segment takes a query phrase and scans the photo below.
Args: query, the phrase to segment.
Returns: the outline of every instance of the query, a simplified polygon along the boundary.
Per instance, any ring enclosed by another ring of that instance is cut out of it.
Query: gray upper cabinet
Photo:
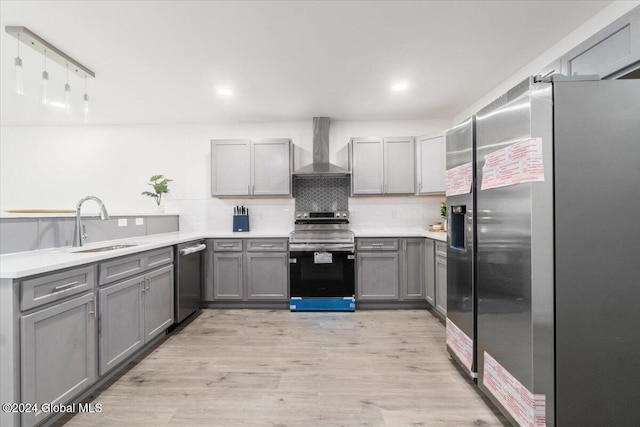
[[[416,138],[416,168],[417,194],[445,194],[446,160],[446,146],[444,133],[436,133],[422,136]]]
[[[213,196],[245,196],[250,195],[251,185],[251,149],[249,140],[211,140],[211,175],[212,179],[211,186]]]
[[[352,181],[353,194],[381,194],[383,191],[383,149],[382,138],[351,138],[351,145]]]
[[[291,194],[291,184],[292,152],[290,139],[260,139],[256,140],[211,140],[211,190],[213,196],[285,196]]]
[[[289,139],[267,139],[252,141],[252,154],[251,158],[252,172],[252,194],[257,196],[264,195],[289,195],[291,192],[291,144]]]
[[[580,75],[597,74],[602,78],[615,77],[616,74],[640,60],[640,9],[636,8],[611,24],[586,41],[570,51],[562,57],[563,70],[566,75]]]
[[[92,292],[21,317],[21,401],[25,403],[39,403],[63,404],[91,385],[96,380],[96,345],[95,296]],[[52,414],[40,411],[22,413],[22,426],[33,426]]]
[[[401,283],[401,296],[403,300],[425,300],[425,284],[424,280],[425,272],[424,254],[425,242],[425,238],[406,238],[401,240],[401,274],[402,278]]]
[[[352,176],[352,193],[356,195],[379,194],[412,194],[415,190],[415,161],[414,139],[410,137],[391,137],[389,138],[352,138],[350,142],[350,149]]]
[[[383,188],[385,194],[413,194],[415,190],[414,182],[415,176],[414,161],[415,157],[414,138],[409,137],[405,138],[384,138],[384,184]]]

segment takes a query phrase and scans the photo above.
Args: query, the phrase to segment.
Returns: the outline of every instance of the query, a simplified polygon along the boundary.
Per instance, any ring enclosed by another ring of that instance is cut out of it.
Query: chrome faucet
[[[109,220],[109,215],[104,204],[98,197],[92,196],[88,196],[81,199],[78,203],[76,209],[75,226],[74,231],[73,242],[72,247],[82,247],[82,240],[86,238],[86,234],[82,231],[81,218],[81,207],[84,202],[88,200],[93,200],[97,202],[100,208],[100,220]]]

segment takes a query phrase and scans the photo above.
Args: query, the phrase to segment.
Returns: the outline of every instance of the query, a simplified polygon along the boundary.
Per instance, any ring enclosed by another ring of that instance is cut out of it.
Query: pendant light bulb
[[[24,95],[24,79],[23,75],[22,60],[18,55],[15,59],[15,91],[16,95]]]
[[[47,71],[43,71],[42,76],[42,96],[41,101],[43,105],[47,105],[48,103],[49,98],[48,94],[49,90],[49,75]]]
[[[83,109],[82,109],[84,117],[84,123],[88,123],[89,107],[89,98],[87,93],[85,93],[83,99]]]
[[[65,111],[67,115],[69,115],[71,111],[70,104],[70,96],[71,98],[70,86],[67,82],[65,85],[64,97],[64,101]]]

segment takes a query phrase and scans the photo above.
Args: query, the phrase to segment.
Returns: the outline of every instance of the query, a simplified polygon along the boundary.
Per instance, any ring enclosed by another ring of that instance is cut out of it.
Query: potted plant
[[[158,211],[161,212],[164,210],[162,204],[161,206],[162,195],[169,192],[168,183],[174,180],[166,178],[162,175],[153,175],[150,179],[149,185],[153,187],[154,192],[145,191],[140,194],[154,198],[156,202]]]
[[[440,207],[440,213],[443,220],[443,227],[444,231],[447,231],[447,205],[445,201],[442,201]]]

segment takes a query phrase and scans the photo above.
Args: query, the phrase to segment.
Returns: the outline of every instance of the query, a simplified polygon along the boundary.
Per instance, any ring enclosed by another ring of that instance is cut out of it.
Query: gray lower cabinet
[[[214,252],[213,255],[213,297],[217,300],[242,300],[244,296],[243,289],[243,252],[220,252],[218,253]]]
[[[21,317],[21,401],[27,403],[43,403],[64,404],[94,383],[96,376],[96,347],[95,294],[92,292]],[[42,421],[52,414],[40,411],[22,414],[22,426],[31,426]]]
[[[254,239],[212,239],[207,241],[207,249],[205,265],[205,274],[204,295],[206,301],[242,301],[277,300],[282,301],[288,299],[288,240],[281,238],[266,238]]]
[[[399,259],[397,251],[381,251],[379,252],[359,252],[357,255],[357,298],[360,300],[397,300],[399,296]]]
[[[105,288],[98,291],[100,320],[99,335],[99,374],[102,375],[136,352],[144,343],[145,335],[143,325],[143,301],[142,290],[145,283],[144,276],[138,276]]]
[[[247,292],[247,298],[251,300],[282,300],[287,299],[288,293],[288,253],[271,253],[249,252],[246,254]]]
[[[100,351],[99,374],[103,375],[133,354],[147,342],[165,331],[173,322],[173,300],[174,296],[173,281],[173,264],[150,271],[143,275],[133,277],[101,289],[98,291],[100,312],[99,335],[99,345]]]
[[[444,316],[446,316],[447,311],[447,257],[437,256],[435,258],[435,273],[436,295],[436,302],[435,306],[436,310]]]
[[[425,269],[424,256],[425,238],[405,238],[400,240],[401,250],[401,299],[406,300],[425,300]]]
[[[144,318],[146,343],[163,332],[173,324],[174,317],[174,269],[172,264],[152,271],[145,275],[146,285],[144,296]]]
[[[436,293],[435,276],[435,242],[431,239],[426,239],[425,244],[424,260],[425,264],[425,298],[429,304],[434,307],[436,303],[435,298]]]

